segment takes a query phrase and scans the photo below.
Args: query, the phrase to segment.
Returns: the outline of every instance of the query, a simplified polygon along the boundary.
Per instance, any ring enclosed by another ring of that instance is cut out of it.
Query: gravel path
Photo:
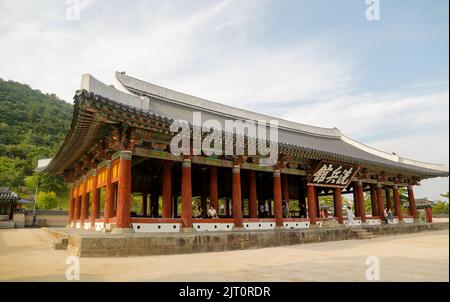
[[[440,231],[391,236],[382,236],[368,240],[352,240],[260,249],[197,254],[116,258],[81,258],[81,281],[366,281],[365,273],[368,267],[365,263],[368,256],[377,256],[380,261],[380,281],[449,281],[449,230]],[[53,250],[50,242],[44,232],[38,229],[19,229],[15,230],[0,230],[0,281],[66,281],[65,273],[68,266],[65,262],[69,252]]]

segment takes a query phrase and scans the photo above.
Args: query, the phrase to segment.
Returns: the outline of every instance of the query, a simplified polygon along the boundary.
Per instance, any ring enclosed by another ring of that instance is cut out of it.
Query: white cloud
[[[287,47],[282,46],[265,49],[253,44],[250,37],[258,27],[259,17],[263,15],[266,1],[235,2],[230,0],[210,2],[196,8],[179,2],[156,6],[143,1],[134,2],[130,9],[124,2],[113,2],[112,7],[96,1],[83,10],[79,22],[64,20],[64,7],[58,2],[48,0],[39,4],[30,0],[22,2],[7,0],[0,11],[0,19],[5,18],[6,22],[1,24],[2,42],[6,47],[0,49],[0,64],[3,76],[26,82],[45,91],[52,91],[69,101],[78,86],[80,75],[88,71],[108,82],[114,71],[119,70],[184,91],[225,102],[242,105],[251,101],[287,100],[293,97],[300,99],[323,95],[349,87],[351,62],[322,49],[330,49],[319,39],[311,43]],[[122,8],[134,16],[125,18],[114,15]],[[99,14],[95,18],[90,15],[90,10],[100,10],[109,15]]]
[[[447,122],[447,127],[431,131],[422,133],[412,130],[408,134],[401,137],[391,138],[387,138],[371,142],[371,146],[387,151],[394,150],[399,154],[406,157],[427,162],[445,164],[449,167],[449,136],[448,119]],[[439,199],[441,194],[448,192],[449,184],[449,178],[434,178],[436,179],[423,180],[420,186],[415,188],[416,198],[422,198],[427,197],[431,200]]]
[[[69,101],[78,87],[81,74],[90,73],[106,82],[110,82],[115,71],[124,71],[133,76],[198,96],[308,124],[339,128],[346,134],[387,151],[394,151],[401,155],[426,161],[448,162],[448,112],[449,102],[448,85],[426,94],[420,92],[419,87],[408,87],[398,92],[357,92],[358,80],[365,71],[356,52],[338,52],[336,47],[344,38],[335,33],[332,39],[329,34],[318,34],[295,44],[283,45],[263,45],[257,42],[257,37],[264,34],[264,18],[270,1],[165,1],[160,3],[142,0],[130,1],[84,1],[80,21],[65,21],[65,1],[51,0],[1,0],[0,5],[0,77],[27,83],[46,92],[53,92]],[[431,188],[435,195],[438,188]]]
[[[337,127],[345,134],[375,148],[388,152],[394,152],[403,157],[422,161],[449,165],[449,91],[422,95],[413,90],[394,93],[368,93],[352,95],[327,101],[290,108],[283,118],[305,123],[329,127]],[[448,191],[449,183],[448,177],[422,181],[421,186],[416,189],[417,197],[428,197],[432,199],[439,199],[441,194]]]
[[[376,136],[380,133],[385,135],[387,130],[391,131],[391,136],[402,131],[408,133],[435,125],[448,124],[449,96],[448,91],[423,95],[412,95],[413,91],[401,91],[394,93],[368,93],[356,94],[315,103],[304,104],[297,107],[293,106],[283,117],[292,120],[327,127],[337,127],[347,134],[359,138],[364,138],[368,136]],[[305,112],[309,114],[301,114]]]

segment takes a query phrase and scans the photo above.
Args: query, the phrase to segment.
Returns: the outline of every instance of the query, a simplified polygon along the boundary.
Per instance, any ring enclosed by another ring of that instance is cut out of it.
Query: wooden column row
[[[91,182],[92,201],[89,197],[90,193],[87,193],[87,178],[83,177],[80,181],[75,183],[71,189],[70,193],[69,214],[69,223],[71,224],[79,221],[82,225],[88,221],[91,223],[91,227],[94,228],[96,219],[100,218],[100,188],[98,188],[98,179],[97,170],[94,171],[90,178]],[[129,160],[119,159],[119,171],[122,170],[122,174],[119,174],[118,187],[118,201],[120,198],[122,202],[118,202],[121,206],[122,217],[126,216],[127,207],[126,202],[131,203],[131,194],[129,198],[127,193],[131,188],[131,155],[128,155]],[[107,223],[115,216],[114,212],[115,190],[114,184],[112,182],[112,162],[108,161],[105,166],[106,174],[104,218],[104,222]],[[91,214],[89,218],[89,202],[91,201]],[[121,225],[127,224],[126,220]],[[125,208],[122,207],[125,203]]]
[[[116,228],[129,228],[131,221],[130,215],[131,201],[131,152],[125,151],[120,153],[118,173]],[[74,184],[70,191],[70,198],[69,219],[70,223],[80,220],[82,224],[89,219],[89,198],[86,192],[87,187],[86,179],[82,179],[80,183]],[[183,227],[192,227],[192,198],[191,159],[185,158],[182,164],[182,219]],[[282,200],[289,200],[289,190],[288,175],[281,175],[280,170],[275,170],[273,176],[274,213],[277,226],[283,226]],[[232,170],[232,200],[233,216],[236,227],[242,227],[242,202],[240,165],[235,165]],[[162,218],[172,218],[173,207],[172,192],[172,163],[165,160],[163,168],[163,205]],[[108,162],[106,170],[107,174],[105,204],[105,222],[109,222],[110,218],[114,217],[114,187],[112,183],[112,175],[111,162]],[[256,172],[250,170],[248,174],[249,186],[249,213],[251,218],[256,218],[258,213],[257,199]],[[318,213],[318,198],[316,187],[307,185],[306,190],[308,209],[308,215],[312,224],[317,223]],[[383,192],[381,184],[371,186],[372,215],[382,217],[384,209]],[[354,185],[355,208],[357,216],[361,217],[362,222],[366,221],[362,181],[357,181]],[[211,204],[217,211],[218,207],[218,196],[217,167],[210,167],[209,187]],[[100,208],[100,192],[97,188],[97,177],[92,177],[92,207],[91,224],[95,225],[95,219],[99,218]],[[343,224],[342,203],[342,189],[334,189],[333,195],[335,207],[335,213],[339,222]],[[399,219],[402,219],[399,195],[397,186],[393,186],[393,198],[395,211]],[[411,215],[416,218],[417,214],[412,186],[408,186],[408,194]],[[387,208],[392,208],[390,191],[385,189],[387,204]],[[147,208],[147,197],[143,196],[143,202],[144,216]],[[206,214],[206,208],[204,204],[204,211]]]

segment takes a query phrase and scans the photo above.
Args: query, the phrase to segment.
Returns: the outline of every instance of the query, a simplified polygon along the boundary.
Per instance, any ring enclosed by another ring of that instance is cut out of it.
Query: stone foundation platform
[[[15,222],[13,221],[0,221],[0,229],[14,229],[15,227]]]
[[[118,234],[91,232],[66,228],[43,228],[54,240],[55,248],[65,246],[76,255],[82,257],[99,257],[153,255],[212,252],[221,251],[262,248],[319,242],[355,239],[361,239],[356,229],[364,229],[376,236],[401,234],[448,229],[450,223],[430,223],[424,224],[420,223],[392,225],[367,225],[359,227],[352,227],[314,228],[303,230],[290,230],[282,229],[259,231],[206,232],[172,233],[142,234],[144,233]]]

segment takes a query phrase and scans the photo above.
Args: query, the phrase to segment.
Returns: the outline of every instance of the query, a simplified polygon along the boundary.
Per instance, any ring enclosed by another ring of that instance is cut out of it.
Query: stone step
[[[342,227],[343,226],[336,221],[330,220],[326,221],[323,222],[323,227],[330,228]]]
[[[366,229],[359,228],[357,229],[353,229],[352,231],[354,234],[356,238],[361,239],[370,239],[375,238],[375,235],[372,233],[366,230]]]
[[[59,241],[56,241],[56,239],[53,243],[53,248],[56,250],[67,250],[68,244],[68,240],[67,238],[63,238]]]
[[[360,234],[359,239],[370,239],[375,238],[375,235],[371,234],[364,234],[362,235],[361,236]]]
[[[0,221],[0,229],[14,229],[15,227],[15,222],[13,221]]]

